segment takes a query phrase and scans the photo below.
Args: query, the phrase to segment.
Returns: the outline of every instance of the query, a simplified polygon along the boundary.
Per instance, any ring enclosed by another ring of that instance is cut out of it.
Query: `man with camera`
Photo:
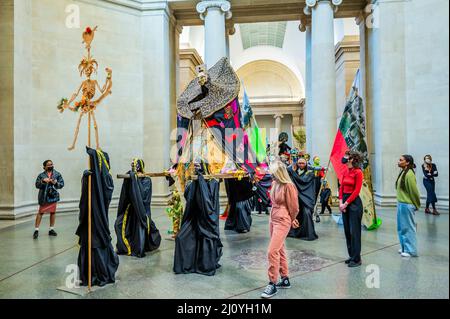
[[[49,236],[58,236],[54,229],[56,208],[57,202],[61,199],[57,190],[64,187],[64,181],[60,173],[54,170],[53,162],[50,160],[43,161],[44,172],[40,173],[37,178],[35,184],[37,189],[39,189],[38,199],[39,205],[39,209],[35,223],[35,230],[33,235],[33,239],[37,239],[39,235],[39,228],[42,218],[45,213],[50,213],[50,225]]]

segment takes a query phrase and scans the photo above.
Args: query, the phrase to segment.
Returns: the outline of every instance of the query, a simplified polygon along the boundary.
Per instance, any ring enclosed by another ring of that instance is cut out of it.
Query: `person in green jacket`
[[[416,225],[415,220],[415,213],[420,207],[420,196],[417,185],[414,168],[416,168],[413,157],[410,155],[402,155],[398,162],[398,166],[402,169],[398,177],[395,185],[397,194],[397,227],[399,239],[401,247],[399,251],[402,257],[417,257]]]

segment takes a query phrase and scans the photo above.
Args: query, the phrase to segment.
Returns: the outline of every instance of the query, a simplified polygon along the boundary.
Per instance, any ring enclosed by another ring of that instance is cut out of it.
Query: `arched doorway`
[[[241,80],[243,87],[240,92],[240,99],[242,100],[245,88],[251,104],[255,118],[260,128],[265,129],[266,135],[266,142],[270,143],[277,139],[277,131],[284,131],[288,133],[291,144],[295,144],[292,138],[292,132],[297,130],[304,125],[303,116],[304,92],[303,81],[287,66],[277,61],[263,59],[249,62],[242,66],[236,71]]]

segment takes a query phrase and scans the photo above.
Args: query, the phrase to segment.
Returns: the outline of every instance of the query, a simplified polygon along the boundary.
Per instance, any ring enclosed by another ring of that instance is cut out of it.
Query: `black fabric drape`
[[[251,214],[252,210],[251,202],[253,199],[254,193],[252,190],[252,184],[247,179],[239,181],[237,180],[229,179],[225,181],[225,185],[228,198],[229,207],[227,219],[225,223],[225,230],[232,230],[239,233],[250,231],[252,220]]]
[[[151,208],[150,210],[152,191],[152,180],[148,177],[138,178],[135,172],[129,171],[130,179],[124,179],[120,196],[117,217],[115,224],[115,230],[117,237],[117,243],[116,245],[118,254],[124,254],[139,257],[144,257],[146,251],[152,251],[159,247],[161,241],[161,237],[159,231],[151,218]]]
[[[319,238],[315,231],[313,219],[313,212],[316,198],[315,193],[315,185],[314,172],[309,170],[298,173],[292,167],[288,167],[288,172],[291,178],[298,191],[299,213],[297,216],[297,220],[299,221],[300,227],[295,229],[292,227],[287,237],[293,237],[305,240],[314,240]]]
[[[91,175],[91,204],[92,244],[91,248],[92,256],[92,285],[102,286],[106,284],[115,282],[115,274],[119,265],[119,259],[112,246],[109,228],[108,211],[114,187],[112,177],[109,172],[109,157],[107,153],[99,152],[93,149],[87,147],[87,152],[90,158],[91,166],[91,170],[83,172],[82,183],[82,189],[79,207],[80,208],[79,223],[76,233],[79,237],[79,242],[80,248],[78,258],[78,264],[80,271],[80,277],[81,285],[86,286],[88,283],[88,176]]]
[[[192,181],[186,188],[185,192],[186,206],[180,230],[175,241],[175,249],[173,270],[176,274],[185,273],[197,273],[212,276],[220,266],[219,261],[222,255],[222,244],[220,239],[219,220],[220,209],[219,204],[219,182],[215,180],[206,181],[200,174],[198,180]]]

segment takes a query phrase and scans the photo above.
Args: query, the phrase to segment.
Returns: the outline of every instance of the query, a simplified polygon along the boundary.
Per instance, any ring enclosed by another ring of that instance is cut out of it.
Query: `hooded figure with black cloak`
[[[299,221],[300,227],[295,229],[291,228],[288,236],[310,241],[318,239],[318,236],[315,231],[313,219],[313,212],[316,200],[315,193],[315,176],[314,171],[308,169],[306,159],[300,158],[297,163],[295,163],[287,169],[292,181],[298,190],[299,212],[296,219]]]
[[[117,217],[115,224],[115,230],[117,238],[117,253],[137,257],[144,257],[146,252],[155,250],[160,247],[161,237],[159,231],[151,217],[151,210],[152,182],[150,177],[137,175],[144,173],[144,163],[142,159],[133,159],[132,168],[128,173],[131,177],[124,180],[119,201]]]
[[[109,157],[107,153],[87,147],[85,147],[90,158],[90,164],[91,170],[84,171],[82,178],[82,186],[80,202],[79,225],[76,231],[76,235],[78,235],[80,248],[78,258],[78,265],[80,272],[80,280],[82,286],[88,286],[88,211],[89,199],[88,195],[89,181],[89,176],[91,176],[91,252],[91,267],[92,271],[91,276],[91,284],[101,286],[115,282],[115,274],[119,265],[119,259],[113,248],[109,227],[108,211],[114,188],[113,179],[110,173],[110,166]]]
[[[173,271],[177,274],[196,273],[212,276],[220,266],[219,261],[222,255],[222,244],[220,239],[219,218],[220,211],[219,200],[219,181],[215,179],[205,180],[201,168],[196,167],[196,174],[199,179],[191,181],[186,187],[184,195],[186,200],[186,207],[183,216],[181,227],[175,239],[175,247]]]

